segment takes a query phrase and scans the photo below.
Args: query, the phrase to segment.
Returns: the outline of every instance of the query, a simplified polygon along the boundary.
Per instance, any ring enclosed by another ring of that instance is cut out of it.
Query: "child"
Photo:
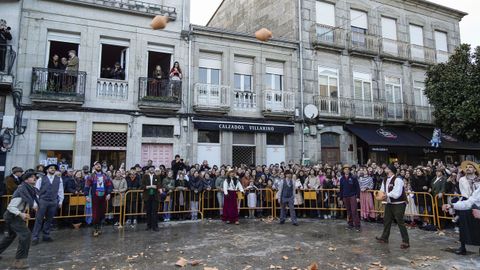
[[[257,196],[256,192],[258,191],[258,187],[256,186],[254,182],[254,178],[250,178],[249,180],[249,184],[245,189],[245,190],[247,194],[247,199],[249,211],[249,217],[250,219],[254,219],[255,217],[255,210],[257,203]]]
[[[414,195],[412,192],[410,181],[405,181],[405,187],[407,194],[407,201],[408,201],[405,212],[405,216],[408,221],[410,221],[410,226],[412,226],[412,227],[416,225],[415,219],[418,214],[417,205],[416,207]]]
[[[11,269],[23,269],[30,268],[26,262],[30,246],[31,238],[31,233],[27,227],[26,222],[30,217],[27,211],[31,208],[38,208],[38,201],[35,188],[36,178],[35,173],[28,173],[23,176],[24,183],[19,186],[13,194],[12,198],[4,214],[4,218],[8,231],[8,235],[4,237],[0,244],[0,254],[8,248],[15,239],[18,234],[19,238],[19,242],[14,263]]]

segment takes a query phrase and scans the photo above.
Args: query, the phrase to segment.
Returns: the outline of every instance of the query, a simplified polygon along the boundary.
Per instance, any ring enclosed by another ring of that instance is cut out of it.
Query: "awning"
[[[385,147],[409,147],[422,148],[429,147],[428,141],[417,133],[411,130],[406,127],[402,128],[385,127],[370,125],[346,125],[345,128],[354,134],[369,145],[370,148],[375,148],[382,149]]]
[[[463,153],[469,153],[473,152],[480,151],[480,143],[472,143],[463,141],[447,134],[441,134],[441,141],[440,145],[438,149],[442,149],[446,151],[446,152],[451,151],[457,151]],[[433,129],[423,128],[415,131],[423,137],[429,142],[432,138],[433,133]]]
[[[285,122],[269,121],[267,122],[251,120],[249,121],[233,119],[225,119],[203,118],[194,118],[192,121],[196,129],[209,130],[220,130],[238,132],[244,132],[267,133],[279,133],[288,134],[294,132],[295,124],[291,122]]]

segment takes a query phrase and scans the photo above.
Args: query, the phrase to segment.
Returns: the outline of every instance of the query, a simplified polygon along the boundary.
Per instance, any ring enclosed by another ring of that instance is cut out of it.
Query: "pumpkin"
[[[168,22],[168,17],[166,16],[158,15],[154,17],[150,25],[154,30],[164,29],[166,26]]]
[[[259,40],[265,42],[272,38],[272,32],[269,30],[265,28],[262,28],[255,32],[255,37]]]

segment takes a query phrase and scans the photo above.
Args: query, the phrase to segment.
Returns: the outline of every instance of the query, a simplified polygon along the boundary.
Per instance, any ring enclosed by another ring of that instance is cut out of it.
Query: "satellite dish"
[[[318,108],[316,106],[312,104],[307,104],[304,109],[304,113],[305,117],[309,119],[313,119],[317,117],[319,113]]]

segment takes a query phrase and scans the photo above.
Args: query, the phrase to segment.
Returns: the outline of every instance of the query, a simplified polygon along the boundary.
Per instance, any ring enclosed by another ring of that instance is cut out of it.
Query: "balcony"
[[[426,47],[418,45],[412,44],[410,44],[410,58],[413,62],[422,63],[426,63],[431,64],[435,63],[435,53],[433,49]]]
[[[194,86],[194,110],[198,112],[217,113],[226,114],[230,109],[230,101],[231,91],[230,86],[223,85],[219,85],[200,83],[196,83]]]
[[[379,45],[379,38],[375,36],[357,32],[352,32],[347,35],[348,43],[348,50],[354,53],[362,55],[374,56],[378,55],[380,46]]]
[[[12,71],[13,67],[16,57],[16,52],[13,50],[11,45],[0,45],[0,93],[7,92],[5,93],[10,93],[12,89],[13,85],[13,75]]]
[[[372,121],[409,121],[417,123],[433,123],[433,120],[431,112],[431,107],[407,105],[402,103],[394,103],[382,101],[363,100],[346,98],[336,98],[321,96],[314,96],[315,104],[318,108],[320,117],[336,118],[343,119],[374,120]]]
[[[144,77],[139,77],[139,97],[138,104],[139,108],[144,110],[151,111],[177,111],[181,108],[182,86],[182,81],[160,80],[153,79]]]
[[[128,81],[112,79],[97,78],[97,97],[104,98],[110,100],[128,100]]]
[[[385,58],[401,60],[407,60],[409,55],[408,50],[408,45],[407,43],[396,40],[386,38],[382,38],[381,54]]]
[[[143,15],[151,16],[160,15],[168,16],[171,21],[176,20],[177,16],[176,8],[158,4],[148,3],[140,1],[134,0],[49,0],[52,1],[57,1],[66,2],[79,5],[84,5],[91,6],[97,8],[101,8],[110,9],[118,11],[121,11]]]
[[[263,94],[263,112],[264,116],[274,116],[289,117],[293,116],[295,109],[295,93],[293,92],[278,90],[265,90]]]
[[[78,71],[70,71],[42,68],[33,68],[32,73],[31,95],[30,97],[33,103],[59,103],[63,104],[66,103],[72,105],[83,105],[85,97],[86,72]]]
[[[247,91],[246,91],[235,89],[233,92],[233,106],[236,110],[255,111],[257,108],[257,96],[255,92]]]
[[[334,27],[325,25],[318,24],[312,29],[312,33],[314,33],[314,37],[312,39],[312,44],[315,49],[327,49],[339,51],[345,48],[345,33],[344,29]]]
[[[437,50],[436,53],[436,63],[446,63],[448,60],[451,54],[449,52],[440,50]]]

